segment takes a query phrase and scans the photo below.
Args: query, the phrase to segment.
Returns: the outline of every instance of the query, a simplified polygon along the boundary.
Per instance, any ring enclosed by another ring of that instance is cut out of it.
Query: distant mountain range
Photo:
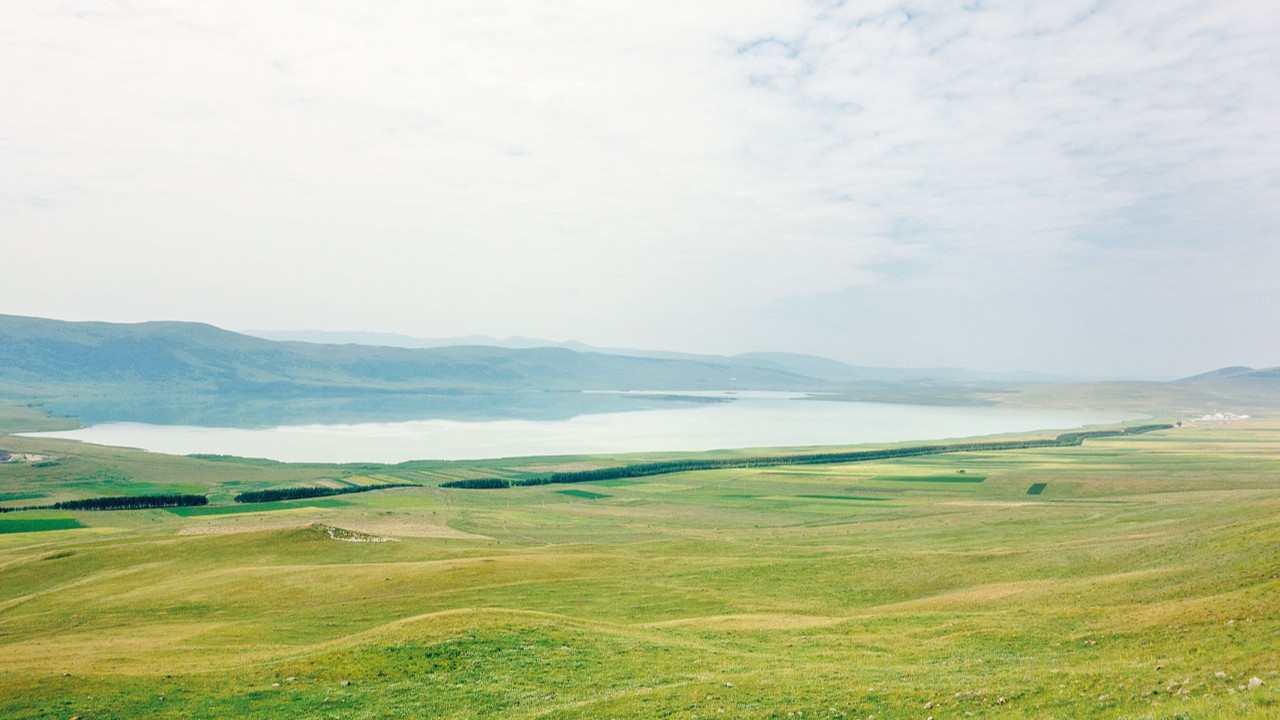
[[[577,343],[549,343],[537,339],[469,337],[432,340],[371,333],[273,333],[273,339],[232,332],[202,323],[156,322],[129,324],[78,322],[0,315],[0,401],[32,403],[93,423],[111,420],[249,426],[313,422],[349,422],[430,417],[554,419],[587,413],[638,409],[694,400],[655,393],[628,396],[577,391],[775,390],[825,393],[818,399],[954,405],[985,404],[1016,398],[1025,403],[1061,403],[1064,393],[1051,388],[1072,388],[1065,396],[1093,405],[1116,398],[1118,383],[1059,384],[1063,378],[1031,373],[991,373],[949,368],[910,369],[859,367],[822,357],[787,353],[751,353],[722,356],[592,347]],[[1193,406],[1273,397],[1280,386],[1280,368],[1229,367],[1170,383],[1129,383],[1124,392],[1136,403],[1156,390],[1166,396],[1181,387],[1201,398]]]
[[[686,353],[657,350],[592,346],[575,340],[558,341],[522,336],[500,338],[483,335],[425,338],[390,333],[328,331],[313,330],[295,331],[247,330],[244,334],[270,340],[319,344],[349,344],[422,349],[474,345],[515,349],[561,348],[584,352],[654,359],[681,360],[778,371],[832,383],[935,381],[1025,383],[1070,382],[1074,377],[1022,371],[1008,372],[992,372],[955,368],[892,368],[857,366],[821,356],[778,352],[753,352],[729,356]]]
[[[437,390],[501,390],[756,389],[809,390],[824,388],[829,383],[778,367],[688,359],[647,358],[546,347],[522,349],[469,345],[416,349],[368,345],[273,341],[232,332],[201,323],[153,322],[130,324],[61,321],[0,315],[0,387],[38,392],[65,386],[125,389],[161,385],[173,392],[303,394],[334,392],[395,392]]]
[[[243,334],[266,339],[285,342],[303,342],[319,344],[351,344],[420,349],[456,346],[485,346],[518,349],[557,347],[579,351],[598,351],[594,347],[575,341],[554,341],[531,337],[515,336],[502,338],[485,335],[473,335],[438,338],[424,338],[391,333],[353,331],[290,330],[280,331],[257,330],[244,330]]]

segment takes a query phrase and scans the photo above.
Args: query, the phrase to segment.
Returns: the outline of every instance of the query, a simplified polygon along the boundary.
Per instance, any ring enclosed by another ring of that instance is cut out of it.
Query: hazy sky
[[[1280,7],[1272,0],[1097,2],[630,2],[346,1],[4,0],[0,13],[0,312],[74,319],[207,321],[227,328],[370,330],[422,335],[513,334],[688,351],[790,350],[821,353],[862,364],[1174,375],[1226,364],[1280,365]]]

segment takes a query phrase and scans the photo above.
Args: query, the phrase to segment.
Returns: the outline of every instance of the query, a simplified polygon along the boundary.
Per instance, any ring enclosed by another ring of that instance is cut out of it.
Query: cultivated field
[[[1280,710],[1280,421],[1257,420],[1087,441],[1084,446],[920,457],[859,464],[716,470],[589,483],[490,490],[445,490],[434,486],[448,480],[585,469],[637,458],[562,458],[388,466],[286,465],[263,461],[182,458],[48,440],[0,436],[0,449],[52,456],[50,462],[0,464],[0,506],[17,506],[112,494],[203,493],[211,506],[112,512],[29,511],[0,514],[0,718],[842,718],[1275,718]],[[231,504],[240,491],[297,485],[347,487],[393,482],[425,485],[256,505]]]

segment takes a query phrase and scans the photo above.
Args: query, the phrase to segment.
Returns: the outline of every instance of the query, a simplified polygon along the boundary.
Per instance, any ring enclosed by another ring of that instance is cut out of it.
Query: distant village
[[[1192,422],[1228,422],[1247,419],[1251,416],[1226,412],[1216,412],[1211,414],[1207,414],[1193,419]]]

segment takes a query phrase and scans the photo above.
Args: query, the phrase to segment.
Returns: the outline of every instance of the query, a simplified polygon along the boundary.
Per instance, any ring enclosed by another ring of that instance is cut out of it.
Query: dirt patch
[[[0,463],[30,463],[45,462],[51,459],[51,456],[47,455],[32,453],[13,453],[6,451],[0,450]]]
[[[490,540],[487,536],[470,533],[408,516],[368,517],[358,516],[334,518],[320,524],[331,529],[335,529],[328,522],[338,523],[338,529],[361,536],[392,539],[405,537]],[[179,531],[179,535],[201,535],[224,534],[305,527],[317,524],[314,517],[304,519],[295,514],[283,517],[247,516],[234,516],[205,520],[187,525]],[[347,539],[334,536],[335,541]]]
[[[442,524],[434,523],[410,516],[368,517],[356,516],[351,518],[345,517],[338,520],[343,528],[373,535],[397,537],[411,537],[490,540],[488,536],[470,533],[452,528]]]
[[[371,543],[398,542],[397,538],[382,537],[331,526],[319,526],[325,529],[330,539],[343,542]]]

